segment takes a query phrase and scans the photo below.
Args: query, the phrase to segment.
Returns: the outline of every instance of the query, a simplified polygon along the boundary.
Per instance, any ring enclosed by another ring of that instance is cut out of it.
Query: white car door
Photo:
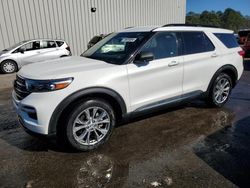
[[[47,60],[59,58],[61,55],[60,49],[59,48],[54,40],[42,40],[41,43],[41,55],[43,56],[44,60]]]
[[[194,93],[194,92],[198,93],[206,91],[211,79],[218,68],[222,60],[219,56],[219,52],[204,32],[183,32],[183,40],[185,44],[184,59],[184,69],[183,90],[183,94]]]
[[[149,108],[158,104],[171,102],[180,99],[182,92],[183,70],[183,57],[179,56],[178,35],[177,33],[169,32],[162,32],[154,35],[144,46],[140,52],[152,52],[154,56],[154,60],[147,62],[139,63],[139,64],[134,61],[133,63],[127,65],[129,81],[130,88],[130,92],[131,110],[138,110],[142,108]]]
[[[41,56],[40,41],[38,40],[39,41],[35,41],[29,42],[20,47],[17,51],[19,51],[18,55],[18,59],[21,64],[21,65],[25,65],[31,63],[38,62],[43,60],[43,57]]]

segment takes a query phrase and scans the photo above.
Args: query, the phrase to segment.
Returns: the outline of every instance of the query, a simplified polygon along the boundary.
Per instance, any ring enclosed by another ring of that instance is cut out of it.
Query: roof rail
[[[198,27],[207,27],[218,28],[218,26],[210,25],[196,24],[165,24],[167,25],[163,25],[162,27],[166,27],[177,26],[183,26]]]

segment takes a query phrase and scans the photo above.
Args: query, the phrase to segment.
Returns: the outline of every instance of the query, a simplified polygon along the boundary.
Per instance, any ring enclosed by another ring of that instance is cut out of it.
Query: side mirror
[[[140,53],[136,55],[135,60],[135,62],[139,62],[150,61],[154,60],[154,56],[152,52],[140,52]]]

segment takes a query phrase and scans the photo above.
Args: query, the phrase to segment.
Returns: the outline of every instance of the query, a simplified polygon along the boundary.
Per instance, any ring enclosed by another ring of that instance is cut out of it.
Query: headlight
[[[29,92],[46,92],[58,90],[63,89],[70,85],[73,80],[73,78],[62,78],[64,79],[47,80],[26,80],[26,87]]]

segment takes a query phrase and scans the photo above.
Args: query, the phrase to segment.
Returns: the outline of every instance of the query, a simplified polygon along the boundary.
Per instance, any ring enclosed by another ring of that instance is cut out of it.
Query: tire
[[[224,73],[220,73],[216,78],[213,83],[211,88],[210,88],[208,97],[207,98],[207,102],[210,106],[215,107],[221,107],[228,101],[232,88],[232,80],[230,76]]]
[[[71,111],[66,119],[65,124],[62,131],[59,131],[59,137],[62,138],[58,140],[66,140],[68,145],[72,147],[77,150],[84,151],[88,151],[96,148],[105,143],[109,138],[115,125],[115,115],[112,107],[105,101],[101,99],[91,99],[80,103],[76,104],[74,108]]]
[[[5,60],[1,63],[0,68],[2,73],[6,74],[10,74],[16,72],[17,72],[18,68],[16,62],[12,60]]]

